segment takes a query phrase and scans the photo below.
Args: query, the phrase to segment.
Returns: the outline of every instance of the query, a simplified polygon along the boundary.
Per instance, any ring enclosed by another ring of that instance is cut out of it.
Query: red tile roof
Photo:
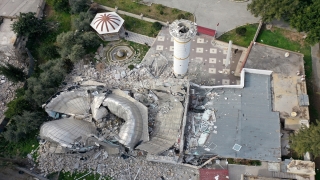
[[[222,169],[217,170],[215,169],[199,169],[200,175],[200,180],[229,180],[228,174],[228,170]]]
[[[215,36],[216,31],[211,29],[200,26],[197,26],[198,32],[204,34],[212,36]]]

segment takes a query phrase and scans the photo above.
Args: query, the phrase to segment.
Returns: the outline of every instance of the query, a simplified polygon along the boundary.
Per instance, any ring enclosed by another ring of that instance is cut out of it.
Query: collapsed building
[[[285,92],[278,89],[279,83],[287,82],[288,78],[282,76],[277,64],[270,68],[260,67],[269,60],[258,61],[250,54],[246,65],[243,59],[247,53],[254,53],[260,46],[253,47],[251,52],[230,43],[228,49],[222,42],[214,41],[209,43],[204,36],[197,37],[197,43],[202,45],[206,42],[209,47],[215,47],[206,50],[197,48],[192,49],[195,43],[180,47],[181,54],[168,48],[166,52],[163,47],[171,35],[170,28],[160,33],[158,45],[153,45],[143,61],[131,70],[125,70],[121,67],[111,65],[102,72],[98,72],[93,68],[87,67],[87,73],[79,73],[83,68],[76,68],[71,83],[63,90],[54,95],[44,106],[46,113],[55,120],[44,123],[40,131],[40,136],[47,141],[48,152],[58,154],[89,153],[93,150],[103,150],[103,158],[113,155],[125,158],[131,157],[135,158],[142,154],[147,161],[167,163],[198,169],[210,163],[215,159],[217,165],[220,160],[228,158],[235,159],[257,160],[267,162],[269,175],[275,178],[284,176],[289,177],[297,171],[286,167],[292,160],[283,161],[282,157],[287,154],[288,139],[284,139],[283,128],[297,130],[303,123],[308,125],[308,99],[304,82],[294,69],[289,77],[294,79],[294,84],[298,87],[298,92],[279,94]],[[185,33],[187,24],[175,22],[176,28],[185,30],[176,32],[175,36],[170,40],[178,44],[179,37],[183,39],[179,33]],[[297,93],[302,96],[296,96],[293,101],[301,107],[281,107],[288,98],[282,98],[278,95],[294,97]],[[314,164],[309,164],[308,171],[303,171],[304,175],[310,176],[314,175],[314,171],[309,171]],[[210,58],[196,56],[207,51]],[[299,72],[304,75],[303,64],[299,65]],[[242,175],[243,179],[251,179],[249,175]],[[189,35],[185,40],[189,42],[193,40]],[[237,178],[230,176],[230,180],[239,178],[241,174],[237,174]],[[301,63],[301,58],[297,58],[293,61]],[[291,118],[288,108],[293,108]],[[224,54],[229,54],[226,59],[222,59]],[[290,124],[290,120],[294,120],[294,125]],[[194,30],[194,23],[190,29]],[[101,154],[96,154],[93,159]],[[227,177],[226,172],[222,173]]]

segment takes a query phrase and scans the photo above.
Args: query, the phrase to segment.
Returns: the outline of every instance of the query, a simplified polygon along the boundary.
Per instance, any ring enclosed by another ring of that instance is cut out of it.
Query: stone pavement
[[[217,36],[219,36],[223,33],[242,25],[249,23],[259,23],[259,18],[254,17],[251,13],[247,11],[247,4],[251,1],[247,2],[238,3],[227,0],[197,0],[199,1],[191,0],[143,0],[146,2],[150,2],[164,5],[166,6],[175,8],[190,12],[195,14],[196,18],[196,22],[198,25],[213,29],[217,29],[216,28],[217,23],[219,23]]]
[[[127,35],[129,36],[125,37],[126,40],[134,42],[141,44],[145,44],[146,43],[150,46],[152,45],[155,40],[155,38],[150,37],[143,35],[135,33],[130,31],[125,31],[129,34]]]

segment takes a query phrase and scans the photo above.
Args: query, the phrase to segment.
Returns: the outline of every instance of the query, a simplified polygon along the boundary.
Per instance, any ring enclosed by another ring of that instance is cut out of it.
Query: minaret
[[[177,78],[181,78],[187,73],[189,61],[190,51],[191,39],[196,35],[197,31],[197,27],[195,23],[188,20],[180,19],[181,20],[176,20],[169,25],[169,30],[170,34],[174,39],[174,73]]]

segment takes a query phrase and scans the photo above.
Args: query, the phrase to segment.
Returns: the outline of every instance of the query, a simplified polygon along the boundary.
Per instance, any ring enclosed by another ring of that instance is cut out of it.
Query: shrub
[[[177,19],[185,19],[185,15],[183,14],[179,14],[177,17]]]
[[[241,36],[245,36],[247,30],[246,27],[239,27],[237,28],[236,29],[236,33]]]
[[[130,65],[127,67],[131,70],[134,69],[134,65],[130,64],[132,65]]]
[[[44,45],[39,48],[39,56],[45,59],[46,60],[54,59],[58,57],[59,55],[55,45],[51,44],[46,44],[48,45]]]
[[[161,15],[165,14],[164,13],[161,9],[159,13],[161,14],[159,15]]]
[[[153,28],[158,31],[159,29],[160,31],[162,27],[161,23],[157,22],[154,22],[152,25]]]
[[[23,73],[23,68],[21,68],[21,69],[14,66],[11,64],[7,63],[4,65],[0,65],[0,74],[4,75],[7,78],[11,81],[15,83],[24,81],[26,76],[24,72]]]
[[[71,13],[75,14],[86,11],[86,10],[88,7],[86,3],[87,3],[87,0],[70,0]]]
[[[68,0],[54,0],[53,3],[54,10],[60,12],[69,12],[70,8],[69,5]]]
[[[156,7],[157,10],[162,11],[165,9],[165,6],[164,6],[160,4],[159,3]]]
[[[173,8],[172,11],[173,14],[176,14],[180,12],[181,11],[175,8]]]
[[[185,14],[185,19],[189,19],[192,15],[192,13],[188,12],[186,13]]]
[[[91,28],[90,24],[93,18],[94,18],[93,14],[89,11],[90,12],[80,12],[78,17],[74,18],[72,21],[73,24],[75,28],[76,29],[80,31],[90,31],[91,29]]]

